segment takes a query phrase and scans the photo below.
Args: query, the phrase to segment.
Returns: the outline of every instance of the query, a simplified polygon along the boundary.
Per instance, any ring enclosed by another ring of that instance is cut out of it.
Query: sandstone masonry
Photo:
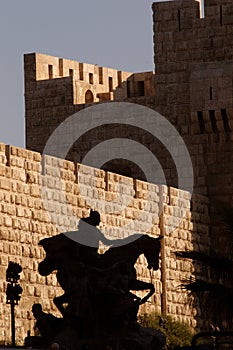
[[[177,319],[188,322],[192,326],[201,325],[201,315],[198,306],[190,306],[187,293],[179,288],[184,278],[189,278],[190,273],[200,277],[201,272],[200,268],[189,260],[185,261],[175,259],[174,252],[178,250],[188,250],[197,249],[201,251],[209,250],[209,224],[208,201],[204,196],[194,195],[192,199],[192,212],[190,208],[190,193],[163,185],[159,186],[112,173],[63,160],[47,156],[42,160],[40,153],[7,145],[0,144],[0,197],[1,201],[0,210],[0,310],[1,314],[0,331],[0,337],[6,344],[10,339],[10,308],[5,303],[6,284],[5,279],[6,269],[10,260],[21,264],[23,268],[21,283],[23,290],[22,298],[16,309],[16,326],[17,342],[21,344],[29,329],[33,335],[35,321],[31,312],[32,303],[41,302],[45,312],[58,313],[52,300],[56,296],[62,294],[62,290],[57,284],[55,273],[45,278],[38,274],[38,264],[44,257],[44,251],[38,244],[39,240],[59,233],[57,227],[54,223],[54,216],[60,216],[59,224],[65,232],[75,225],[74,217],[80,218],[88,215],[90,208],[98,209],[101,214],[101,228],[108,237],[121,237],[127,224],[132,225],[135,230],[144,231],[155,237],[164,234],[164,242],[161,257],[161,270],[149,274],[143,256],[139,257],[137,265],[139,279],[153,281],[156,291],[150,302],[143,306],[141,311],[166,311]],[[47,185],[46,198],[46,206],[41,195],[41,184]],[[119,193],[123,193],[126,203],[120,210],[118,204],[122,205]],[[109,214],[107,208],[112,205],[112,210]],[[59,185],[59,181],[62,181],[62,191]],[[60,177],[59,166],[63,171]]]
[[[204,8],[205,18],[200,18],[199,6],[197,2],[192,0],[178,1],[158,3],[153,3],[154,23],[154,35],[156,102],[157,109],[175,125],[187,144],[192,158],[195,177],[195,187],[197,192],[232,203],[232,150],[233,110],[232,79],[233,73],[232,69],[233,55],[232,46],[233,40],[232,25],[233,21],[232,2],[228,0],[205,0]]]
[[[35,53],[26,54],[24,58],[25,75],[26,139],[26,150],[0,144],[0,190],[1,205],[0,218],[1,256],[0,307],[2,318],[0,325],[0,336],[6,343],[10,336],[9,308],[5,303],[5,274],[9,259],[21,263],[23,267],[22,283],[24,291],[20,304],[17,308],[17,338],[22,342],[27,330],[33,331],[34,321],[30,310],[33,303],[42,300],[44,311],[58,313],[51,299],[62,291],[57,285],[55,274],[43,279],[37,272],[38,262],[43,259],[44,254],[37,242],[42,238],[54,235],[63,230],[68,230],[76,224],[74,217],[80,218],[88,215],[90,208],[100,210],[103,232],[110,237],[122,237],[128,226],[138,232],[146,232],[153,236],[164,235],[161,256],[161,269],[150,275],[143,257],[139,257],[137,268],[139,278],[146,281],[152,280],[155,285],[156,293],[141,311],[165,311],[179,320],[185,321],[194,326],[205,327],[198,305],[190,305],[188,296],[180,287],[182,280],[193,274],[197,278],[205,273],[195,262],[175,259],[174,252],[178,250],[191,250],[206,251],[211,246],[215,249],[219,235],[209,210],[212,199],[220,199],[232,205],[233,179],[233,149],[232,145],[233,111],[232,81],[233,75],[233,9],[231,0],[205,0],[203,11],[205,17],[201,19],[198,1],[192,0],[177,0],[170,2],[153,3],[154,45],[155,72],[132,73]],[[190,193],[176,189],[179,185],[174,161],[165,146],[150,133],[137,127],[114,125],[102,125],[81,136],[67,155],[67,161],[47,156],[42,159],[41,154],[50,135],[69,116],[94,104],[124,102],[141,104],[161,113],[178,131],[188,148],[193,165],[194,177],[194,193],[190,203]],[[91,149],[103,141],[113,138],[126,138],[139,142],[154,154],[162,166],[167,184],[151,184],[143,181],[145,177],[138,167],[126,160],[113,160],[104,165],[102,169],[95,169],[79,164]],[[41,183],[47,186],[47,208],[41,196]],[[60,182],[59,167],[63,168]],[[54,223],[55,219],[59,221],[59,229]],[[59,189],[62,183],[63,197]]]
[[[25,90],[26,112],[26,132],[27,148],[42,152],[48,138],[57,126],[70,115],[88,106],[90,102],[94,103],[106,101],[124,101],[142,104],[158,111],[174,125],[186,143],[193,163],[195,192],[232,203],[232,138],[233,120],[232,87],[233,36],[232,29],[233,17],[231,0],[205,0],[203,11],[206,17],[201,18],[198,1],[193,0],[178,0],[170,2],[158,2],[153,4],[155,76],[153,72],[141,73],[128,73],[38,54],[25,55]],[[67,158],[76,162],[81,162],[86,153],[94,146],[104,140],[115,137],[127,137],[139,142],[152,151],[162,165],[168,186],[178,187],[176,170],[173,161],[160,142],[144,131],[135,128],[118,126],[113,130],[105,126],[95,129],[77,141]],[[106,170],[119,171],[135,178],[143,179],[143,175],[130,163],[112,161],[103,168]]]

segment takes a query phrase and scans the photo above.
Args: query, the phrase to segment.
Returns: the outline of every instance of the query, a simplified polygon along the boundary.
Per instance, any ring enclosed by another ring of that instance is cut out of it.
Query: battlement
[[[192,62],[196,61],[205,62],[232,60],[233,56],[232,44],[233,38],[232,23],[233,25],[233,6],[231,0],[222,0],[218,1],[212,0],[205,0],[203,11],[205,15],[204,18],[200,18],[200,10],[198,2],[194,0],[176,0],[171,2],[164,2],[154,3],[152,7],[154,14],[154,36],[156,73],[161,71],[160,65],[171,62],[175,65],[183,63],[184,71],[187,67],[187,62]],[[173,71],[177,68],[173,66]]]
[[[143,96],[150,96],[155,94],[153,87],[153,72],[133,73],[95,65],[56,57],[37,53],[33,53],[24,55],[25,79],[26,90],[29,83],[47,80],[62,79],[70,77],[73,87],[73,91],[74,104],[79,104],[105,101],[110,100],[120,100],[128,97]]]
[[[200,18],[200,10],[198,2],[194,0],[177,0],[170,2],[164,2],[154,3],[152,7],[154,14],[154,34],[155,52],[156,74],[160,68],[160,63],[171,62],[175,64],[182,63],[184,65],[188,62],[199,61],[206,62],[232,60],[233,56],[232,44],[233,36],[232,26],[233,22],[233,6],[231,0],[205,0],[203,11],[204,13],[204,18]]]
[[[202,0],[192,0],[175,0],[171,2],[159,2],[153,3],[152,8],[156,16],[156,29],[159,29],[164,32],[172,30],[177,32],[181,32],[184,36],[184,30],[196,28],[205,29],[210,28],[211,32],[206,33],[206,36],[209,36],[221,27],[228,25],[232,25],[233,21],[233,6],[231,0]]]
[[[143,72],[135,73],[125,72],[113,69],[69,60],[37,53],[32,53],[24,55],[25,91],[25,99],[26,143],[26,147],[35,151],[42,152],[46,143],[51,130],[57,126],[69,116],[90,104],[95,103],[109,101],[123,101],[130,99],[138,98],[142,100],[152,98],[153,100],[155,95],[154,78],[154,72]]]
[[[25,68],[34,64],[35,66],[34,77],[29,77],[29,79],[38,80],[54,79],[72,76],[74,79],[95,85],[107,85],[108,78],[113,78],[113,86],[120,85],[122,81],[132,74],[131,72],[125,72],[114,69],[76,61],[43,54],[39,53],[32,53],[30,54],[25,54],[24,58]]]

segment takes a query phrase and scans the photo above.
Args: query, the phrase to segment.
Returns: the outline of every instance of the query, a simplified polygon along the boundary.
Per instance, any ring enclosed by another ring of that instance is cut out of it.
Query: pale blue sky
[[[23,54],[30,52],[39,52],[57,56],[134,72],[139,71],[153,70],[153,45],[152,22],[152,12],[151,8],[153,1],[149,0],[44,0],[37,1],[28,0],[0,0],[0,41],[1,45],[0,62],[0,91],[1,115],[0,142],[24,147],[24,110],[23,67]]]

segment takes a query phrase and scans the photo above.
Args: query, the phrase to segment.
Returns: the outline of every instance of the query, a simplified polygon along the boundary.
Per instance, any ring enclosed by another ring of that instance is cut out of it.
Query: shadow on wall
[[[115,138],[131,140],[135,141],[144,146],[154,155],[158,162],[158,172],[161,170],[164,175],[165,183],[164,180],[155,176],[154,183],[159,184],[166,184],[167,186],[178,187],[178,179],[177,170],[174,161],[166,148],[158,139],[148,132],[137,127],[129,125],[115,124],[105,124],[91,130],[80,137],[74,144],[70,150],[66,158],[68,160],[74,161],[76,163],[81,163],[85,156],[91,149],[104,141],[113,139]],[[102,169],[108,171],[146,181],[146,177],[138,165],[127,159],[117,158],[119,159],[113,159],[102,165]]]
[[[193,247],[194,251],[184,251],[177,254],[179,258],[188,259],[192,259],[194,264],[194,270],[193,275],[190,279],[185,281],[183,286],[189,293],[198,312],[196,316],[197,324],[202,331],[231,331],[233,323],[233,291],[232,279],[233,273],[232,244],[233,224],[232,220],[233,208],[223,202],[212,200],[209,206],[211,214],[211,230],[208,231],[204,224],[208,215],[204,206],[200,205],[194,195],[192,202],[195,210],[199,205],[199,221],[194,227],[196,232],[201,232],[202,237],[202,241],[195,240],[195,235],[193,238]]]

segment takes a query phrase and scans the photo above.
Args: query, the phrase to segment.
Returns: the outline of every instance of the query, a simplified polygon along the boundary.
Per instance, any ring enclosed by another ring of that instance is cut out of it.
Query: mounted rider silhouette
[[[95,265],[95,263],[99,257],[99,252],[98,254],[99,245],[101,241],[104,245],[114,247],[114,245],[118,245],[122,240],[121,239],[111,240],[105,237],[105,236],[97,227],[100,223],[100,215],[98,211],[91,210],[89,217],[84,218],[80,219],[78,227],[78,231],[65,232],[64,234],[69,238],[73,240],[81,245],[79,252],[81,260],[91,265]]]

